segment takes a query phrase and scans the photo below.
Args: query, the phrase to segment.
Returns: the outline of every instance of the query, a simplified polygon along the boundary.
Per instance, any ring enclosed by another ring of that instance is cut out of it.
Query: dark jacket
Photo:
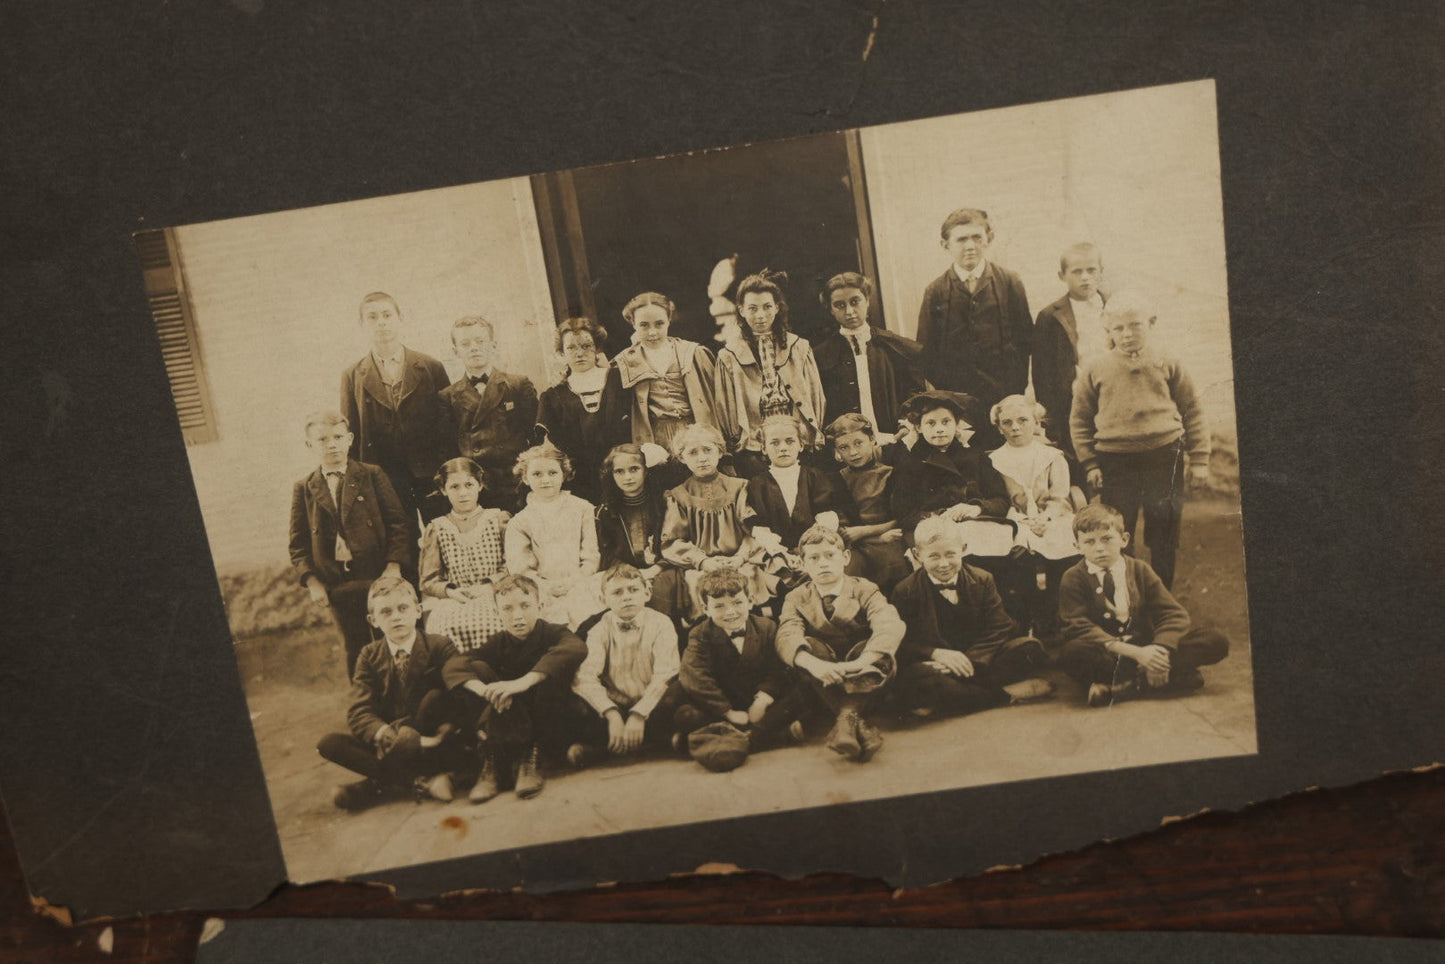
[[[811,466],[803,465],[800,470],[797,496],[790,514],[780,487],[769,471],[765,471],[749,480],[747,487],[749,504],[756,514],[752,526],[764,526],[776,533],[788,549],[795,549],[803,532],[814,524],[817,513],[835,511],[845,525],[854,521],[855,512],[846,489],[836,476]]]
[[[574,471],[571,487],[574,494],[595,503],[599,497],[598,471],[607,452],[615,445],[631,441],[630,407],[631,400],[623,389],[617,369],[609,368],[597,413],[587,413],[581,400],[565,380],[547,389],[540,395],[536,423],[545,430],[548,439],[572,460]]]
[[[479,393],[465,375],[441,392],[448,405],[453,445],[457,452],[496,472],[510,472],[519,454],[530,445],[538,411],[538,395],[527,377],[493,369],[483,390]]]
[[[505,631],[495,633],[478,648],[448,661],[443,671],[443,679],[447,689],[456,689],[474,678],[486,683],[516,679],[533,671],[543,674],[550,681],[564,687],[570,686],[576,671],[586,657],[587,651],[585,643],[564,625],[538,621],[526,638],[520,639]]]
[[[868,343],[865,347],[874,413],[880,424],[874,427],[881,433],[894,433],[902,404],[913,394],[926,390],[926,383],[921,370],[923,348],[917,342],[876,326],[871,329]],[[826,399],[824,427],[842,414],[861,411],[860,390],[851,346],[839,329],[834,330],[814,340],[814,354]]]
[[[960,631],[952,638],[947,638],[941,628],[939,607],[948,605],[923,569],[916,570],[896,585],[891,602],[906,625],[906,631],[898,652],[899,663],[904,665],[929,659],[933,649],[942,648],[962,651],[975,665],[986,666],[1007,641],[1018,636],[1015,625],[1005,610],[992,575],[985,571],[965,564],[961,567],[958,579],[960,605],[957,609],[957,624]]]
[[[1022,280],[1013,272],[989,260],[984,269],[979,288],[971,296],[952,266],[925,288],[916,335],[928,364],[925,373],[938,388],[968,393],[989,407],[1007,395],[1025,392],[1028,380],[1033,322]]]
[[[686,467],[670,459],[647,470],[644,492],[644,510],[646,517],[647,538],[644,545],[633,545],[619,507],[622,503],[622,495],[611,478],[601,480],[602,501],[595,514],[600,561],[599,570],[603,572],[615,565],[624,563],[642,569],[661,562],[661,533],[666,514],[666,492],[685,481],[690,474]],[[650,550],[650,561],[645,550]]]
[[[758,692],[766,693],[776,699],[786,695],[793,684],[793,677],[775,649],[776,623],[764,617],[752,615],[748,619],[743,649],[741,653],[726,634],[708,618],[691,630],[681,664],[679,679],[686,694],[693,703],[719,719],[732,710],[747,710]]]
[[[1063,640],[1067,643],[1084,643],[1103,647],[1124,633],[1132,636],[1130,642],[1135,645],[1158,644],[1175,650],[1180,639],[1191,627],[1190,615],[1177,601],[1148,564],[1125,555],[1125,575],[1129,598],[1129,621],[1121,627],[1113,606],[1113,600],[1094,590],[1101,588],[1099,580],[1088,572],[1086,562],[1081,561],[1066,571],[1060,581],[1059,602]]]
[[[302,583],[316,577],[329,589],[349,580],[374,580],[390,562],[404,567],[410,564],[409,530],[407,516],[386,474],[379,467],[349,459],[341,487],[341,507],[334,504],[330,489],[319,467],[293,487],[290,521],[290,559]],[[343,535],[352,558],[347,572],[335,559],[337,533]]]
[[[389,646],[385,639],[375,640],[365,646],[358,655],[352,685],[352,700],[347,717],[350,730],[362,742],[372,744],[376,733],[383,725],[415,725],[414,718],[423,697],[430,691],[442,688],[443,667],[457,654],[450,638],[417,632],[404,675],[397,679]]]
[[[449,436],[446,404],[439,396],[450,380],[442,363],[427,355],[404,348],[401,399],[396,409],[391,406],[389,393],[370,352],[341,375],[341,411],[347,418],[354,438],[350,455],[360,461],[380,466],[393,474],[403,469],[414,479],[430,479],[441,463],[451,456],[454,443]]]
[[[920,439],[911,450],[901,456],[890,480],[893,516],[911,544],[912,532],[921,519],[959,503],[979,505],[984,517],[1004,519],[1008,508],[1007,487],[985,452],[954,441],[943,453]]]
[[[1073,452],[1069,423],[1078,358],[1077,349],[1078,333],[1076,320],[1068,294],[1040,311],[1035,324],[1032,345],[1032,367],[1035,398],[1047,411],[1046,431],[1050,440],[1063,451],[1072,456]]]

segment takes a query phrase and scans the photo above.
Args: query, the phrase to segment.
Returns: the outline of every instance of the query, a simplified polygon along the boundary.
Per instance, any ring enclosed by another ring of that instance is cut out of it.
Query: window
[[[136,232],[134,239],[144,275],[144,281],[165,366],[185,442],[190,445],[218,440],[218,433],[194,320],[185,287],[173,233],[169,228]]]

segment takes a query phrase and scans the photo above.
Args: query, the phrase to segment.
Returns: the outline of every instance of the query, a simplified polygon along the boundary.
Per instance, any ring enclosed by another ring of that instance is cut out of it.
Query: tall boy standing
[[[382,576],[399,576],[412,557],[407,514],[382,469],[348,457],[353,438],[344,415],[334,411],[319,411],[307,417],[305,427],[308,448],[319,458],[319,467],[293,486],[290,519],[289,553],[292,565],[314,604],[329,606],[344,639],[348,679],[352,674],[359,652],[373,639],[367,616],[367,593],[372,581]]]
[[[423,524],[447,511],[446,500],[434,491],[434,473],[439,465],[453,455],[447,435],[446,406],[438,395],[450,382],[442,362],[405,346],[402,341],[403,317],[394,299],[382,291],[365,295],[359,309],[360,324],[370,337],[371,351],[341,375],[341,409],[354,433],[351,456],[360,461],[376,465],[384,470],[409,517],[409,548],[414,556],[420,530],[414,517],[419,513]]]
[[[1102,314],[1111,349],[1087,363],[1076,379],[1070,425],[1073,445],[1090,487],[1102,493],[1102,501],[1120,511],[1126,533],[1132,533],[1142,507],[1152,567],[1166,587],[1172,587],[1184,497],[1187,460],[1189,480],[1198,486],[1209,478],[1210,441],[1201,405],[1188,374],[1177,360],[1150,349],[1149,343],[1156,320],[1155,312],[1136,294],[1122,291],[1112,298]]]
[[[928,377],[939,388],[966,393],[978,400],[985,412],[1006,395],[1023,393],[1027,385],[1033,321],[1022,280],[1013,272],[986,257],[994,234],[986,211],[964,208],[951,212],[942,224],[940,244],[953,262],[945,272],[925,288],[916,335],[930,366]],[[994,441],[987,426],[976,426]]]
[[[1061,253],[1059,277],[1067,287],[1066,294],[1042,310],[1036,319],[1032,347],[1032,377],[1036,401],[1043,406],[1047,415],[1046,430],[1049,440],[1068,455],[1074,455],[1069,426],[1073,395],[1073,385],[1082,364],[1107,351],[1102,319],[1104,300],[1100,287],[1103,277],[1102,259],[1096,246],[1086,242],[1072,245]]]
[[[537,392],[528,378],[495,368],[495,335],[492,323],[479,316],[467,316],[454,322],[451,334],[454,350],[465,366],[464,375],[441,392],[449,408],[453,443],[461,455],[473,459],[482,467],[486,480],[482,497],[485,505],[515,512],[520,507],[513,469],[519,454],[529,446],[536,425],[539,402]]]

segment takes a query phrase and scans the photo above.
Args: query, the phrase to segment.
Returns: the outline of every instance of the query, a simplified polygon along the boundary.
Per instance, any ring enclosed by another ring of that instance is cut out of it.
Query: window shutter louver
[[[146,290],[166,370],[184,438],[188,445],[214,441],[219,438],[194,322],[186,294],[172,233],[166,228],[135,233],[134,239],[144,276]]]

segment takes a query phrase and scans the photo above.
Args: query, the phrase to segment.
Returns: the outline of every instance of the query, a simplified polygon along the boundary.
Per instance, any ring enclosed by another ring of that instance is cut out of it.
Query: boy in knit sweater
[[[1136,293],[1120,292],[1110,300],[1101,317],[1110,350],[1085,363],[1075,383],[1070,426],[1074,448],[1091,490],[1122,514],[1125,534],[1132,533],[1142,507],[1152,567],[1166,587],[1172,587],[1184,495],[1185,465],[1191,482],[1197,485],[1209,480],[1210,440],[1199,401],[1189,377],[1177,360],[1148,348],[1157,316]]]

